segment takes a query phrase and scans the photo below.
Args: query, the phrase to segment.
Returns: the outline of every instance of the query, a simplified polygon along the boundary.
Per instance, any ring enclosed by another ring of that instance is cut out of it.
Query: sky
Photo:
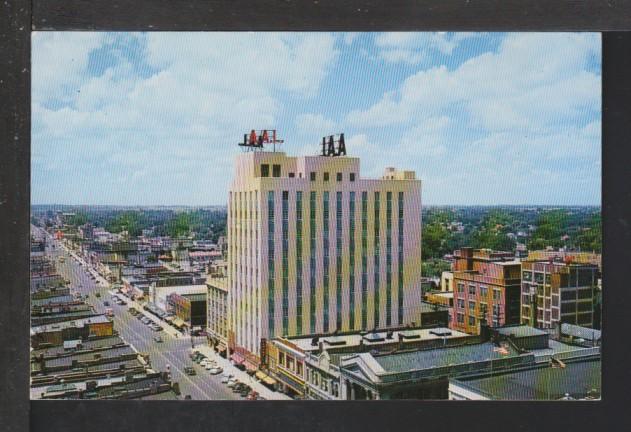
[[[413,170],[422,182],[422,203],[433,205],[490,205],[513,204],[564,205],[600,205],[601,195],[601,41],[598,33],[168,33],[32,32],[32,151],[31,200],[33,204],[187,205],[225,205],[235,156],[244,150],[236,145],[250,129],[277,129],[287,155],[318,155],[322,136],[345,132],[348,155],[360,157],[362,177],[380,177],[387,166]]]

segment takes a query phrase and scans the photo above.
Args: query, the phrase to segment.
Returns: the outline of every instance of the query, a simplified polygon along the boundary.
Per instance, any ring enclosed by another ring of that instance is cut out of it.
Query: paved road
[[[89,295],[87,302],[93,305],[98,312],[105,312],[104,301],[109,301],[114,313],[114,327],[123,339],[134,347],[140,352],[149,353],[152,367],[157,370],[165,371],[169,365],[173,381],[179,382],[182,395],[191,395],[192,399],[201,400],[241,399],[239,395],[235,394],[226,386],[220,382],[221,376],[212,376],[204,369],[190,360],[188,356],[191,350],[191,340],[188,336],[176,338],[165,332],[155,332],[142,323],[128,312],[128,307],[117,305],[111,302],[108,285],[102,282],[98,284],[90,277],[88,268],[83,266],[63,249],[59,242],[54,241],[54,250],[51,245],[52,241],[48,238],[47,252],[55,258],[58,271],[64,278],[70,280],[71,286],[76,292]],[[192,366],[196,369],[197,375],[189,376],[184,373],[185,366]],[[159,334],[164,343],[157,343],[152,339]],[[201,337],[195,341],[195,345],[202,344],[205,338]],[[56,260],[62,256],[66,258],[64,264]],[[96,292],[101,294],[100,299],[95,296]]]

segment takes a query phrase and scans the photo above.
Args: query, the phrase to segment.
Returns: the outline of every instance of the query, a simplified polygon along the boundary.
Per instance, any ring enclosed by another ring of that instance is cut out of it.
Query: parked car
[[[238,381],[232,378],[230,378],[227,383],[227,386],[231,388],[235,386],[238,382]]]
[[[255,400],[259,397],[259,393],[253,390],[247,395],[246,399],[249,400]]]
[[[153,338],[155,342],[160,343],[164,342],[163,341],[163,339],[158,335]]]
[[[192,376],[196,375],[196,372],[194,368],[189,366],[184,368],[185,372],[185,373],[190,376]]]
[[[99,298],[101,297],[101,294],[98,292],[96,292],[95,295],[98,299]]]
[[[217,366],[212,368],[208,371],[213,375],[217,375],[223,372],[223,369],[221,367],[217,367]]]
[[[104,306],[108,307],[109,305],[110,307],[110,305],[109,301],[105,301],[103,302]]]

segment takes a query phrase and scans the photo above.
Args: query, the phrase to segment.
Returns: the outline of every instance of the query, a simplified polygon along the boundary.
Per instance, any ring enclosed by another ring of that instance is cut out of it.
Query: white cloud
[[[428,58],[428,54],[433,51],[437,51],[445,55],[450,55],[460,42],[472,37],[477,37],[480,33],[447,33],[443,32],[431,33],[391,32],[375,34],[374,43],[378,50],[379,57],[389,63],[398,63],[419,64]]]
[[[346,45],[351,45],[356,39],[359,35],[359,33],[355,32],[346,32],[345,34],[344,32],[343,40]]]
[[[77,90],[85,77],[85,72],[90,52],[101,45],[104,39],[104,34],[97,32],[32,32],[32,97],[34,103],[42,103],[54,98],[67,99],[67,94]]]
[[[143,183],[199,173],[199,183],[209,182],[218,175],[228,180],[239,133],[253,128],[273,128],[285,108],[281,102],[286,94],[304,101],[317,94],[322,82],[335,65],[337,54],[334,35],[322,33],[296,34],[264,33],[155,33],[127,35],[143,45],[142,59],[153,71],[147,76],[140,75],[125,58],[116,58],[115,64],[96,75],[88,67],[89,53],[106,45],[108,36],[98,33],[76,34],[54,33],[50,35],[35,33],[34,38],[33,115],[33,161],[34,183],[44,184],[47,180],[42,175],[64,181],[68,164],[75,163],[79,167],[74,182],[93,183],[95,172],[102,176],[97,188],[108,189],[123,179],[128,188],[110,190],[118,202],[154,202],[153,198],[133,191],[143,190]],[[199,187],[192,188],[190,193],[166,181],[161,187],[160,202],[222,202],[225,190],[209,187],[203,197],[189,195],[201,193]],[[53,200],[69,202],[46,186],[34,189],[34,200],[49,202]],[[75,200],[94,203],[94,192],[78,191]],[[102,164],[114,168],[100,170]]]
[[[600,76],[585,69],[591,57],[599,48],[599,36],[591,34],[518,34],[506,36],[497,53],[486,53],[470,59],[452,72],[442,65],[423,70],[407,78],[396,91],[384,94],[381,100],[365,110],[356,110],[349,113],[347,121],[359,126],[380,126],[392,124],[405,124],[418,118],[435,116],[458,105],[464,106],[472,117],[472,122],[491,130],[519,127],[542,127],[571,119],[584,109],[598,110],[600,99]],[[403,45],[411,38],[408,34],[396,34],[397,38],[389,37],[389,43],[398,42]]]
[[[321,114],[315,114],[308,113],[296,115],[295,122],[298,133],[305,135],[321,136],[325,136],[328,134],[336,133],[336,123],[332,120],[325,117]]]

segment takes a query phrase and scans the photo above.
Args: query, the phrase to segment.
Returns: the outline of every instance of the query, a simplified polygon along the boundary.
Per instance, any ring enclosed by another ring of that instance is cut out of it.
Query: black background
[[[2,0],[0,10],[0,224],[0,431],[167,431],[184,430],[297,432],[307,430],[405,430],[522,431],[631,430],[631,339],[629,335],[631,304],[630,264],[631,224],[631,34],[624,32],[603,33],[603,176],[602,207],[603,217],[604,329],[602,402],[425,402],[413,401],[369,402],[297,402],[107,401],[29,401],[29,293],[30,130],[30,30],[156,30],[173,31],[206,30],[265,31],[269,30],[356,31],[404,30],[481,31],[622,31],[631,29],[631,1],[526,0],[308,1],[247,1],[119,0]]]

